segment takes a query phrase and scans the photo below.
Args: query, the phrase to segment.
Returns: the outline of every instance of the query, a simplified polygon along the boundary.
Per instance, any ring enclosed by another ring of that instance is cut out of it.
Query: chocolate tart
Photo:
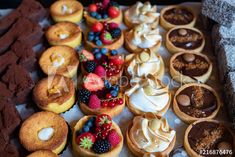
[[[82,32],[80,28],[80,27],[73,23],[69,22],[61,22],[59,23],[58,23],[49,27],[45,34],[48,41],[50,45],[66,45],[71,47],[74,48],[80,45],[81,45],[82,36]]]
[[[220,156],[227,157],[232,157],[235,150],[235,137],[232,131],[222,123],[218,121],[214,120],[199,120],[190,125],[186,130],[184,138],[184,146],[189,156],[196,157],[222,157]]]
[[[66,21],[76,23],[80,22],[83,16],[83,8],[82,4],[78,1],[72,0],[60,0],[53,3],[50,8],[50,12],[52,17],[55,22],[62,22]]]
[[[205,38],[202,32],[199,30],[195,28],[192,28],[183,26],[180,26],[173,28],[167,32],[166,37],[166,46],[168,50],[172,53],[182,52],[183,51],[200,53],[203,49],[205,45]]]
[[[119,127],[116,123],[112,121],[112,125],[111,128],[115,129],[115,130],[118,134],[121,139],[121,140],[118,145],[117,145],[108,152],[100,154],[96,154],[96,153],[90,150],[79,147],[76,142],[76,132],[81,129],[91,116],[84,116],[84,117],[80,119],[74,127],[73,130],[72,144],[73,150],[76,155],[76,156],[83,157],[114,157],[119,156],[120,153],[122,149],[123,145],[124,137],[123,139],[122,133]]]
[[[56,113],[62,113],[68,110],[74,105],[75,101],[75,88],[72,80],[62,76],[57,75],[53,76],[49,76],[48,78],[45,78],[38,82],[36,86],[34,87],[33,94],[34,100],[39,108],[43,110],[50,111]]]
[[[170,60],[170,71],[171,77],[175,80],[180,83],[189,83],[198,82],[205,83],[209,78],[211,74],[212,70],[212,63],[207,56],[199,53],[190,52],[192,53],[185,52],[181,52],[173,55]]]
[[[68,127],[65,120],[60,116],[52,112],[42,111],[44,112],[38,112],[34,114],[25,120],[22,125],[19,132],[19,136],[20,142],[24,147],[24,148],[30,152],[41,150],[50,150],[56,154],[59,154],[64,148],[66,144],[67,140],[68,131]]]
[[[47,150],[40,150],[35,152],[34,152],[27,156],[28,157],[59,157],[59,156],[52,152],[53,151]]]
[[[172,6],[168,6],[162,9],[160,13],[160,25],[167,30],[171,29],[178,26],[190,27],[194,27],[196,20],[196,14],[189,8],[184,6],[178,5],[170,5]]]
[[[219,97],[215,90],[206,84],[190,83],[191,84],[186,84],[181,87],[176,91],[173,102],[173,107],[174,111],[178,117],[182,120],[187,123],[191,123],[197,120],[202,119],[210,119],[214,118],[217,114],[221,106],[221,102]]]

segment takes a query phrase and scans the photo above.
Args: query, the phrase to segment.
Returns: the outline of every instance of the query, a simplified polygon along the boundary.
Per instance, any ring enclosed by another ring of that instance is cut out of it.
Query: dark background
[[[175,4],[183,2],[199,2],[202,0],[148,0],[153,4]],[[15,8],[20,4],[21,0],[0,0],[0,8]],[[134,3],[138,0],[114,0],[116,1],[120,4],[125,5],[135,4]],[[39,1],[46,7],[50,6],[51,3],[55,1],[56,0],[37,0]],[[90,0],[78,0],[81,2],[85,5],[86,5],[86,3]],[[142,1],[147,1],[145,0],[139,0]]]

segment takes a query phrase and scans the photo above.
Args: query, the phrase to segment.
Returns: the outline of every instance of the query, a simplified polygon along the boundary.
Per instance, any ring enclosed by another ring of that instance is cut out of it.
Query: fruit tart
[[[123,23],[122,22],[123,15],[118,3],[112,0],[92,0],[92,3],[88,5],[88,9],[84,11],[84,16],[88,25],[88,26],[92,26],[94,23],[99,22],[113,22],[119,24]]]
[[[104,113],[108,114],[113,117],[116,116],[122,112],[125,106],[125,103],[123,94],[120,90],[120,89],[119,85],[113,85],[107,80],[103,79],[99,76],[93,73],[89,73],[83,77],[83,81],[82,88],[78,90],[78,100],[80,104],[80,108],[83,112],[84,113],[90,115],[97,115],[103,113]]]
[[[74,0],[60,0],[53,3],[50,8],[50,12],[51,16],[55,22],[62,22],[66,21],[76,23],[80,22],[83,16],[83,8],[82,4],[78,1]]]
[[[73,130],[73,134],[72,141],[73,149],[76,155],[76,156],[83,157],[114,157],[118,156],[122,149],[123,145],[123,137],[121,131],[119,127],[116,123],[112,121],[112,119],[109,115],[105,114],[100,114],[96,116],[86,116],[79,120],[75,126]]]
[[[203,49],[205,45],[205,38],[202,32],[199,30],[195,28],[192,28],[183,26],[180,26],[173,28],[167,32],[166,37],[166,46],[168,50],[172,53],[182,52],[183,51],[200,53]]]
[[[117,49],[121,47],[123,45],[124,41],[124,35],[122,30],[120,29],[118,24],[113,22],[109,23],[105,22],[101,23],[102,22],[95,22],[91,27],[85,34],[85,45],[89,48],[106,48],[110,50]]]
[[[160,14],[158,13],[157,12],[157,6],[155,5],[152,6],[149,1],[148,1],[144,3],[138,1],[138,2],[129,8],[124,12],[124,22],[127,26],[128,28],[132,28],[136,26],[137,25],[144,23],[151,25],[152,28],[156,28],[158,26]]]
[[[150,25],[144,24],[140,24],[130,30],[125,32],[125,47],[129,52],[134,53],[139,53],[143,51],[145,49],[149,49],[153,52],[157,52],[161,45],[162,38],[159,32],[159,29],[157,28],[151,28]]]
[[[175,80],[180,83],[189,83],[198,82],[205,83],[209,78],[211,74],[212,70],[212,63],[207,56],[199,53],[191,52],[181,52],[173,55],[170,60],[170,71],[171,77]]]
[[[79,26],[73,23],[69,22],[62,22],[58,23],[49,27],[50,28],[46,31],[45,35],[50,45],[65,45],[69,46],[73,48],[75,48],[80,45],[81,45],[82,36],[82,32]]]
[[[126,131],[127,144],[129,148],[134,155],[138,157],[150,157],[154,156],[159,157],[164,157],[168,156],[171,151],[174,147],[176,139],[176,131],[170,128],[170,127],[166,119],[162,117],[158,117],[151,113],[146,113],[145,115],[141,116],[134,117],[133,121],[132,122],[129,126],[127,132]]]
[[[189,156],[196,157],[230,157],[234,156],[235,146],[235,139],[234,132],[224,124],[218,121],[214,120],[199,120],[190,125],[186,130],[184,138],[184,146]]]
[[[160,13],[160,25],[164,28],[168,30],[178,26],[194,27],[194,26],[196,22],[196,14],[188,7],[187,7],[180,5],[170,5],[172,6],[168,6],[162,9]]]
[[[178,117],[182,120],[187,123],[191,123],[197,120],[202,119],[210,119],[214,118],[217,114],[221,106],[220,98],[214,89],[207,85],[203,84],[193,83],[189,83],[191,84],[186,84],[182,86],[176,91],[173,102],[173,107],[174,111]]]
[[[98,49],[100,48],[94,48],[91,52],[84,49],[79,55],[80,60],[81,64],[82,73],[85,74],[90,73],[94,73],[103,78],[109,80],[111,84],[116,84],[119,80],[122,75],[123,71],[124,61],[123,56],[119,55],[117,50],[113,50],[109,51],[108,49],[104,48]]]
[[[143,115],[148,112],[152,112],[154,114],[159,116],[163,116],[165,114],[169,107],[171,102],[171,94],[167,85],[166,87],[158,78],[150,74],[145,77],[140,78],[138,77],[132,78],[130,82],[131,86],[125,93],[125,97],[127,106],[133,114],[138,115]]]

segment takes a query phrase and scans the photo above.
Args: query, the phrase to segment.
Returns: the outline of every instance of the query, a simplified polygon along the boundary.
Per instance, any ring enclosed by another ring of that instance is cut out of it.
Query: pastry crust
[[[205,43],[205,38],[202,32],[199,30],[198,29],[184,26],[180,26],[173,28],[168,31],[166,35],[166,46],[169,51],[170,52],[174,54],[175,53],[181,52],[185,52],[185,51],[190,53],[193,52],[199,53],[204,49]],[[174,30],[176,30],[177,29],[188,29],[198,32],[202,37],[202,42],[201,46],[195,49],[193,49],[189,50],[181,48],[174,46],[172,42],[171,42],[169,38],[169,34]]]
[[[50,45],[64,45],[69,46],[73,48],[78,47],[76,46],[81,45],[82,36],[82,32],[80,28],[80,27],[73,23],[69,22],[62,22],[58,23],[49,27],[45,34],[48,41]],[[61,34],[65,34],[69,36],[61,40],[60,36]]]
[[[57,157],[59,156],[49,150],[40,150],[35,152],[34,152],[31,154],[26,157]]]
[[[212,72],[213,67],[212,64],[212,63],[206,55],[193,52],[190,53],[186,52],[180,52],[175,54],[171,57],[170,62],[170,73],[172,78],[176,81],[180,83],[185,83],[183,84],[190,83],[199,82],[204,83],[208,80]],[[192,78],[186,75],[184,75],[178,71],[174,68],[173,61],[179,56],[184,54],[188,54],[186,53],[191,54],[197,55],[202,57],[208,62],[209,66],[208,70],[207,71],[207,72],[200,76],[197,76]]]
[[[176,115],[183,121],[187,123],[192,123],[198,120],[203,119],[207,120],[209,119],[213,119],[217,114],[221,106],[221,101],[218,94],[217,93],[213,88],[205,84],[191,83],[190,84],[186,84],[182,86],[176,91],[173,101],[173,109]],[[190,116],[187,114],[181,111],[178,105],[178,103],[176,99],[176,98],[180,92],[189,87],[191,87],[192,86],[199,86],[205,88],[213,93],[216,99],[217,103],[217,108],[210,116],[202,118],[198,118]]]
[[[123,140],[124,140],[120,129],[118,125],[114,122],[112,122],[112,128],[114,128],[119,135],[121,140],[119,141],[121,142],[108,152],[101,154],[95,154],[95,153],[90,151],[86,149],[80,148],[76,143],[76,131],[82,128],[82,127],[85,123],[91,116],[84,116],[83,118],[78,121],[73,130],[73,137],[72,142],[73,150],[75,153],[77,157],[79,156],[80,157],[118,157],[120,152],[121,152],[123,145]]]
[[[200,119],[202,120],[199,120],[188,126],[188,127],[185,132],[184,139],[184,145],[185,149],[189,155],[189,156],[196,157],[204,157],[202,156],[197,153],[191,148],[189,143],[188,138],[189,133],[192,128],[192,127],[198,123],[203,122],[207,122],[222,123],[216,120]],[[233,137],[233,141],[235,141],[235,137],[233,133],[230,128],[227,127],[223,124],[224,127],[230,132]],[[235,142],[233,142],[233,150],[235,150]]]
[[[68,127],[64,119],[60,116],[52,112],[42,111],[44,112],[39,112],[34,114],[24,121],[20,129],[19,134],[20,141],[24,148],[31,152],[34,151],[45,149],[50,150],[57,154],[59,154],[64,148],[66,144],[67,140],[68,131]],[[51,127],[54,129],[54,133],[52,137],[49,140],[45,141],[41,141],[38,137],[38,133],[41,129]]]
[[[55,22],[62,22],[66,21],[76,23],[80,22],[83,16],[83,8],[82,4],[78,1],[70,0],[60,0],[53,3],[50,8],[50,12],[52,17]],[[61,8],[63,8],[63,6],[67,6],[68,4],[72,9],[74,11],[73,13],[65,14],[62,12]]]
[[[187,7],[180,5],[171,5],[166,7],[162,9],[161,8],[160,17],[160,24],[164,29],[168,30],[178,26],[190,27],[194,27],[194,26],[196,22],[196,15],[194,11],[188,7]],[[162,17],[164,16],[165,12],[171,9],[173,9],[174,8],[181,8],[186,9],[190,12],[191,12],[193,16],[193,20],[189,23],[185,25],[176,25],[171,23],[164,19],[166,18]]]

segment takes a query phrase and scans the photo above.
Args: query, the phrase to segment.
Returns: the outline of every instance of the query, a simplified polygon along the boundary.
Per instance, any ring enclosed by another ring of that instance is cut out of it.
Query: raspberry
[[[120,143],[120,137],[117,132],[113,129],[111,130],[110,131],[107,138],[109,143],[114,147],[118,144]]]
[[[97,109],[101,107],[101,102],[99,98],[98,99],[97,95],[94,95],[94,94],[90,96],[90,98],[88,106],[92,109]]]
[[[100,66],[97,66],[94,72],[96,74],[101,77],[104,77],[106,73],[106,72],[103,66],[99,65]]]

